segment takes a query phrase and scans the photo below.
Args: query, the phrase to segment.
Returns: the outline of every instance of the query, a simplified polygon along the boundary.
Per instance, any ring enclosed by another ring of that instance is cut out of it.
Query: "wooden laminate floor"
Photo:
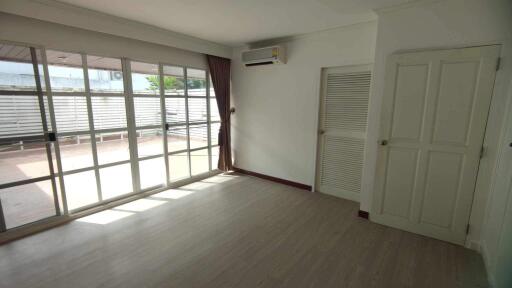
[[[486,287],[487,283],[481,257],[472,251],[450,244],[379,225],[357,217],[358,203],[316,193],[312,193],[252,177],[231,174],[217,176],[176,189],[167,191],[114,209],[87,217],[57,228],[0,246],[0,287],[64,287],[68,288],[87,287],[388,287]]]

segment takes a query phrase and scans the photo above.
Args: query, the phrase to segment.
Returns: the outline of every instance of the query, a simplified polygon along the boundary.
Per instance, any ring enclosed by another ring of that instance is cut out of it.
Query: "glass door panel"
[[[58,139],[60,147],[60,154],[62,166],[62,170],[65,172],[67,171],[71,171],[95,166],[94,165],[91,144],[91,139],[89,134],[84,135],[60,136],[59,135]]]
[[[59,133],[85,131],[89,131],[89,124],[87,104],[87,100],[85,95],[79,96],[66,96],[58,95],[53,97],[53,104],[57,127]]]
[[[96,152],[91,129],[89,105],[91,100],[88,87],[85,82],[85,75],[82,54],[50,50],[46,53],[53,100],[53,104],[57,133],[57,149],[62,172],[64,172],[63,181],[68,210],[74,210],[97,203],[102,200],[98,189],[94,156]]]
[[[163,138],[162,134],[161,129],[146,129],[137,131],[137,139],[138,155],[139,159],[159,155],[163,155]]]
[[[192,151],[191,154],[191,172],[192,176],[208,172],[209,170],[209,156],[208,149],[202,149],[200,150]]]
[[[197,123],[206,123],[207,119],[207,103],[206,98],[189,98],[188,101],[188,108],[189,122],[190,124]]]
[[[137,127],[152,126],[157,125],[161,125],[161,110],[160,99],[156,97],[134,97],[134,102],[136,125]]]
[[[7,94],[0,95],[0,137],[9,137],[18,136],[20,137],[32,135],[42,135],[44,134],[39,105],[39,97],[36,95],[15,95],[7,92]],[[1,70],[2,68],[2,61],[0,61],[0,80],[2,76]],[[0,86],[0,90],[6,88],[13,88]]]
[[[93,115],[94,121],[94,126],[96,130],[117,129],[126,129],[127,125],[124,95],[118,96],[108,96],[94,95],[91,100],[92,104]]]
[[[0,144],[0,184],[12,183],[13,182],[24,181],[45,176],[49,176],[50,172],[48,160],[48,154],[46,150],[46,143],[41,141],[17,140],[10,142],[5,142]],[[1,137],[0,142],[2,142]]]
[[[183,67],[171,66],[165,65],[163,66],[164,82],[164,87],[165,95],[174,96],[185,96],[185,82],[184,71]]]
[[[194,125],[190,125],[189,130],[190,145],[190,149],[202,148],[208,146],[208,134],[207,125],[206,123],[204,124]]]
[[[219,146],[212,146],[211,149],[211,169],[213,170],[218,169],[219,155]]]
[[[99,201],[95,175],[94,171],[85,171],[87,172],[82,172],[64,175],[64,180],[66,192],[67,205],[69,210],[75,210],[79,208],[93,204]]]
[[[205,97],[207,96],[206,89],[206,71],[204,70],[199,69],[187,68],[187,88],[188,96],[191,97]]]
[[[206,74],[205,70],[187,68],[187,100],[189,132],[188,136],[190,153],[190,166],[191,176],[202,174],[208,172],[210,169],[210,159],[208,146],[209,146],[209,105],[207,89]]]
[[[133,192],[132,176],[130,163],[127,164],[117,165],[99,169],[101,182],[102,194],[104,199],[109,199],[118,197]]]
[[[117,93],[124,94],[124,86],[122,66],[120,59],[97,56],[87,55],[87,60],[89,83],[91,93]]]
[[[122,132],[99,133],[96,134],[96,142],[98,158],[99,165],[118,162],[129,161],[130,157],[128,134],[127,132],[121,131]]]
[[[139,161],[140,181],[141,185],[141,189],[145,189],[156,186],[161,185],[165,182],[166,175],[165,170],[165,163],[163,157],[157,157],[159,158],[154,158],[146,160]]]
[[[171,126],[167,131],[167,144],[168,148],[167,149],[169,153],[177,152],[180,151],[187,150],[188,145],[187,142],[187,130],[186,126]]]
[[[106,201],[133,193],[134,189],[131,162],[135,159],[131,159],[129,132],[127,119],[126,104],[127,94],[124,88],[125,83],[121,59],[87,55],[87,67],[93,119],[98,167],[98,173],[100,184],[102,200]]]
[[[153,64],[140,62],[131,61],[131,68],[132,90],[134,95],[147,95],[160,96],[160,82],[158,66],[157,64]]]
[[[189,164],[189,153],[187,152],[181,152],[183,153],[171,154],[169,156],[169,169],[170,181],[172,182],[186,178],[190,177]]]
[[[138,161],[139,181],[141,190],[162,185],[166,183],[166,168],[164,158],[164,139],[165,135],[162,125],[162,108],[161,104],[159,66],[157,64],[153,64],[138,62],[131,62],[132,93],[134,109],[137,150]]]
[[[0,43],[0,209],[0,232],[60,214],[54,179],[52,160],[52,143],[47,141],[49,122],[46,111],[47,105],[46,96],[43,95],[44,79],[37,61],[41,51],[33,48]]]
[[[185,73],[185,68],[176,66],[163,65],[164,91],[165,113],[165,117],[168,128],[166,133],[168,168],[169,180],[172,182],[190,177],[189,158],[188,124],[187,89]]]
[[[2,209],[4,214],[6,229],[10,229],[27,224],[56,215],[56,210],[53,189],[51,180],[45,180],[22,185],[18,185],[0,190],[0,198],[2,205]]]

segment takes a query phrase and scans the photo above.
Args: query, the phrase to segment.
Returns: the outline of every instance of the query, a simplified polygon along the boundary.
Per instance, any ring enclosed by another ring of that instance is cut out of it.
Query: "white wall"
[[[505,215],[511,215],[511,197],[505,184],[511,181],[504,171],[511,171],[503,164],[497,169],[497,159],[509,157],[504,154],[508,144],[504,129],[512,120],[504,121],[504,116],[512,113],[512,108],[506,111],[507,101],[512,102],[512,36],[512,0],[457,0],[431,1],[427,0],[397,8],[379,11],[377,38],[374,44],[375,24],[371,23],[353,26],[307,36],[287,42],[291,61],[287,65],[244,68],[239,61],[241,49],[236,49],[233,56],[233,101],[237,111],[233,119],[233,142],[236,166],[249,170],[310,185],[314,184],[314,171],[320,71],[320,67],[347,65],[365,62],[372,62],[371,57],[375,45],[373,79],[370,106],[366,161],[360,209],[369,211],[372,198],[381,103],[386,58],[392,53],[405,50],[465,47],[479,45],[502,44],[502,69],[497,73],[492,105],[485,138],[486,153],[482,161],[470,222],[471,230],[468,243],[477,249],[482,246],[491,281],[502,267],[497,263],[506,263],[503,253],[510,250],[510,245],[505,241],[511,237],[503,227],[511,227]]]
[[[87,30],[99,32],[167,46],[195,52],[214,55],[228,58],[231,57],[232,49],[220,44],[145,24],[106,14],[51,0],[2,0],[0,3],[0,11],[7,13],[36,19]]]
[[[497,74],[493,99],[484,144],[488,148],[481,163],[470,223],[471,227],[468,244],[478,249],[481,239],[487,237],[481,232],[489,225],[496,227],[499,221],[483,224],[491,188],[498,177],[494,177],[498,154],[505,140],[503,136],[503,121],[507,99],[512,97],[511,86],[509,89],[509,82],[512,77],[512,1],[506,0],[446,0],[442,1],[425,1],[393,9],[379,11],[373,83],[369,115],[368,143],[361,200],[361,210],[370,211],[376,163],[378,134],[382,93],[384,85],[384,75],[386,58],[392,53],[405,50],[422,49],[464,47],[477,45],[502,44],[502,68]],[[506,191],[493,191],[502,201]]]
[[[232,60],[233,104],[237,109],[232,119],[232,143],[236,167],[308,185],[313,185],[315,172],[318,112],[321,68],[326,67],[373,63],[376,29],[376,22],[364,23],[302,36],[284,43],[287,49],[288,64],[250,67],[244,67],[240,61],[240,53],[244,48],[235,49]]]
[[[131,59],[157,63],[160,62],[200,68],[206,68],[207,64],[204,54],[184,50],[127,38],[71,27],[53,23],[20,16],[0,12],[0,40],[32,44],[70,52],[85,52],[92,55],[116,57],[126,57]]]
[[[483,224],[481,241],[482,251],[488,270],[488,274],[491,281],[498,287],[512,287],[512,205],[512,147],[508,145],[512,144],[512,76],[509,80],[509,100],[506,123],[499,153],[495,180],[490,194],[486,212],[486,217]]]

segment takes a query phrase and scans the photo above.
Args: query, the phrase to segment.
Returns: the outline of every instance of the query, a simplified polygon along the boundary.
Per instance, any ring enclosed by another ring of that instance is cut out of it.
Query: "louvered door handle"
[[[322,135],[325,134],[325,130],[320,129],[319,131],[318,129],[318,134]]]
[[[388,145],[388,141],[386,140],[381,140],[380,143],[381,146],[385,146]]]

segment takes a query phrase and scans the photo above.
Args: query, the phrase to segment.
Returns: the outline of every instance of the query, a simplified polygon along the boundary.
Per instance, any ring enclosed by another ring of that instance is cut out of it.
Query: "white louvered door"
[[[320,112],[319,141],[316,187],[317,191],[352,200],[359,201],[360,193],[366,133],[371,75],[371,68],[368,64],[360,66],[352,66],[323,69],[322,74],[321,107]]]

